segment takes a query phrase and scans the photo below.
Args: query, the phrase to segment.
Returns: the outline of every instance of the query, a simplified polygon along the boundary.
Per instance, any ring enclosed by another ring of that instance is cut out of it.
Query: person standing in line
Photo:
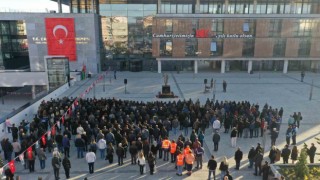
[[[109,143],[107,149],[107,154],[105,160],[108,160],[110,165],[111,163],[112,165],[113,161],[114,148],[112,144],[113,143]]]
[[[124,152],[124,148],[122,147],[122,143],[119,143],[118,147],[116,151],[116,153],[118,157],[118,164],[119,166],[123,165],[123,158],[125,153]]]
[[[305,81],[304,80],[305,75],[305,71],[303,69],[301,72],[301,82]]]
[[[54,154],[54,155],[51,162],[54,172],[55,180],[59,180],[60,179],[59,176],[59,170],[61,165],[60,160],[61,159],[59,159],[57,154]]]
[[[140,168],[140,174],[143,175],[144,171],[144,169],[146,162],[144,155],[142,151],[140,151],[138,155],[137,162]]]
[[[220,176],[222,180],[226,174],[226,173],[228,170],[229,164],[227,159],[226,156],[224,156],[222,162],[220,163],[219,170],[221,171]]]
[[[235,156],[234,156],[236,163],[236,168],[234,169],[239,170],[240,168],[240,163],[243,157],[243,153],[240,149],[240,148],[239,146],[236,152],[235,151]]]
[[[175,153],[176,155],[177,145],[174,140],[172,140],[170,146],[171,161],[171,163],[174,163],[176,159],[176,156]]]
[[[293,125],[292,130],[292,145],[296,145],[296,136],[298,131],[298,127],[295,125]]]
[[[315,143],[311,143],[311,147],[307,150],[307,154],[309,155],[310,163],[314,163],[314,159],[316,152],[317,149],[314,144]]]
[[[12,144],[13,150],[15,156],[14,157],[20,156],[19,155],[21,151],[21,146],[19,142],[18,143],[17,139],[14,139]],[[19,161],[19,157],[18,159],[15,161]]]
[[[44,152],[43,148],[40,148],[38,154],[39,162],[40,160],[40,165],[41,169],[45,169],[45,161],[47,158],[45,153]]]
[[[70,176],[71,162],[70,161],[66,155],[65,154],[63,161],[62,160],[62,165],[63,165],[66,177],[67,180],[68,178],[69,180]]]
[[[70,157],[69,153],[70,149],[70,141],[67,135],[64,135],[63,139],[62,140],[62,145],[64,149],[64,152],[65,156]]]
[[[202,164],[203,160],[204,150],[201,146],[198,146],[195,150],[196,160],[197,164],[196,168],[199,169],[199,168],[202,169]]]
[[[303,118],[301,114],[301,112],[298,112],[296,120],[296,124],[299,129],[300,127],[300,122]]]
[[[253,167],[254,159],[254,158],[256,154],[256,150],[255,152],[254,146],[252,146],[248,154],[249,166],[248,168],[252,168]]]
[[[212,124],[213,128],[213,132],[219,132],[219,131],[221,127],[221,123],[219,119],[218,118],[213,121],[213,126]]]
[[[209,172],[208,176],[208,180],[211,180],[211,174],[213,174],[213,176],[214,180],[216,179],[216,174],[215,172],[217,167],[217,163],[216,160],[215,160],[213,155],[212,155],[210,160],[209,160],[207,165]]]
[[[298,157],[298,154],[299,152],[296,145],[295,146],[294,145],[292,149],[291,156],[292,164],[294,164]]]
[[[167,137],[166,136],[162,142],[162,148],[164,152],[164,159],[163,160],[165,161],[169,161],[169,154],[170,144],[171,144]]]
[[[98,141],[97,145],[100,152],[100,157],[101,159],[105,158],[105,154],[106,148],[107,147],[106,140],[102,138]]]
[[[286,131],[286,142],[289,146],[290,145],[290,141],[292,132],[292,127],[293,126],[289,125]]]
[[[131,162],[132,166],[134,164],[136,164],[138,151],[136,144],[135,140],[134,142],[133,140],[132,143],[130,147],[129,148],[129,152],[131,156]],[[152,151],[152,148],[151,149]]]
[[[311,146],[308,150],[307,148],[307,153],[310,159],[310,163],[314,163],[314,158],[316,154],[317,149],[314,145],[314,143],[311,143]]]
[[[272,147],[269,153],[269,156],[268,156],[270,160],[270,164],[274,164],[276,159],[277,154],[277,150],[275,146],[272,146]]]
[[[184,156],[182,152],[180,151],[179,151],[177,156],[176,159],[177,171],[176,175],[181,176],[182,176],[182,171],[184,163]]]
[[[214,151],[218,151],[219,144],[220,138],[220,136],[218,132],[216,130],[213,136],[214,150]]]
[[[150,175],[153,175],[154,173],[155,161],[155,157],[152,152],[149,152],[148,158],[148,162],[150,170]]]
[[[263,159],[263,155],[261,151],[257,151],[259,152],[255,155],[254,159],[255,167],[255,172],[254,174],[256,177],[259,173],[259,177],[261,175],[262,171],[261,172],[261,167]]]
[[[278,133],[276,128],[273,128],[271,134],[271,146],[275,146],[276,140],[278,137]]]
[[[236,147],[237,135],[237,131],[236,127],[234,127],[231,132],[231,136],[230,134],[231,138],[231,145],[232,147]]]
[[[179,123],[179,121],[177,117],[175,116],[172,122],[172,124],[173,134],[176,135],[178,131]]]
[[[282,150],[281,155],[283,158],[283,164],[288,164],[288,160],[291,153],[291,150],[289,149],[289,145],[285,145],[285,148]]]
[[[262,179],[264,180],[268,180],[269,173],[270,171],[270,167],[268,161],[265,161],[265,163],[262,168],[262,172],[263,176]]]
[[[89,149],[89,151],[86,155],[86,160],[88,164],[89,168],[89,173],[92,174],[94,173],[94,163],[96,159],[96,155],[93,153],[91,149]]]
[[[227,84],[227,83],[224,79],[223,81],[223,92],[226,92]]]
[[[185,155],[185,162],[187,166],[187,174],[189,177],[192,173],[193,164],[195,159],[195,158],[191,150],[190,150],[188,154]]]
[[[29,162],[29,170],[31,172],[29,173],[34,172],[34,166],[36,157],[34,152],[32,149],[31,151],[27,151],[27,158]]]

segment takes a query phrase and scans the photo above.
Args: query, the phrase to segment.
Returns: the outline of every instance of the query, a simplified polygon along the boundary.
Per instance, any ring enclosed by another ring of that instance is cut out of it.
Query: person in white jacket
[[[146,161],[144,155],[142,151],[140,151],[138,155],[137,162],[140,168],[140,173],[142,176],[144,172],[144,168],[146,164]]]
[[[94,152],[91,151],[93,150],[89,149],[89,151],[86,155],[86,160],[89,166],[89,173],[92,174],[94,173],[94,163],[96,159],[96,156]]]
[[[221,128],[221,124],[219,120],[217,118],[213,123],[213,132],[219,132],[220,128]]]
[[[97,145],[99,150],[100,150],[100,158],[103,159],[105,158],[105,154],[106,148],[107,147],[106,140],[104,140],[103,138],[99,140]]]

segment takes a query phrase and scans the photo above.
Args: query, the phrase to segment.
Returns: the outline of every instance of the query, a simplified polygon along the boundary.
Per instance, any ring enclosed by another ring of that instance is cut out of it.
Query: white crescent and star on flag
[[[54,25],[53,31],[52,31],[55,38],[58,38],[56,36],[56,32],[58,29],[62,29],[65,33],[65,37],[63,38],[61,38],[58,40],[59,44],[63,44],[63,41],[65,40],[62,40],[68,36],[68,31],[66,27],[60,24],[59,24],[55,26]]]

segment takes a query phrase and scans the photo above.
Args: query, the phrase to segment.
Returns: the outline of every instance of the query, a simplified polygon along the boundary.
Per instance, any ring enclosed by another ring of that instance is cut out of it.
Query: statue
[[[166,87],[168,84],[168,77],[169,79],[168,74],[164,73],[166,74],[163,74],[163,80]]]

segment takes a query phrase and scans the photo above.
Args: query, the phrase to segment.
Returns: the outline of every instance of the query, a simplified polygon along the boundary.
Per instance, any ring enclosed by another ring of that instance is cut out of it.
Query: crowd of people
[[[107,160],[111,165],[115,155],[119,166],[123,165],[123,159],[128,157],[129,152],[132,164],[138,164],[141,174],[146,173],[146,166],[149,165],[150,175],[154,174],[157,161],[161,159],[175,163],[177,171],[177,176],[181,176],[185,168],[188,176],[192,174],[193,164],[196,164],[195,168],[202,169],[204,150],[204,135],[211,125],[213,132],[214,152],[219,150],[220,134],[224,128],[224,133],[230,133],[232,147],[236,147],[237,138],[256,138],[264,135],[265,129],[269,128],[272,137],[272,132],[278,132],[284,109],[274,109],[267,104],[259,111],[259,105],[245,101],[241,102],[229,101],[213,102],[208,99],[204,105],[200,105],[199,101],[193,102],[192,100],[172,102],[162,102],[158,101],[145,103],[143,102],[112,99],[80,99],[75,102],[73,98],[62,98],[41,103],[37,114],[31,122],[22,121],[18,128],[13,124],[11,130],[13,141],[11,144],[7,137],[2,140],[1,144],[5,160],[10,161],[14,151],[15,161],[23,161],[24,167],[29,169],[32,174],[34,170],[34,164],[37,156],[42,169],[46,168],[45,164],[47,157],[47,152],[52,153],[53,157],[51,161],[56,179],[59,179],[59,170],[61,166],[61,161],[65,171],[66,178],[70,178],[71,163],[69,159],[71,146],[76,146],[78,159],[84,158],[88,164],[90,173],[94,173],[94,164],[97,159]],[[255,175],[269,174],[268,161],[262,167],[263,155],[263,150],[259,144],[248,157],[251,168],[255,163]],[[221,179],[232,179],[228,166],[228,159],[224,157],[218,168],[221,172]],[[208,179],[216,176],[217,164],[216,159],[212,155],[207,166],[209,170]],[[243,154],[239,147],[235,153],[236,168],[238,171]],[[176,135],[180,135],[177,139],[171,138]],[[271,163],[276,162],[270,158]],[[179,130],[184,133],[178,134]],[[189,135],[190,126],[192,130]],[[71,112],[69,107],[73,107]],[[23,156],[19,155],[23,152]]]

